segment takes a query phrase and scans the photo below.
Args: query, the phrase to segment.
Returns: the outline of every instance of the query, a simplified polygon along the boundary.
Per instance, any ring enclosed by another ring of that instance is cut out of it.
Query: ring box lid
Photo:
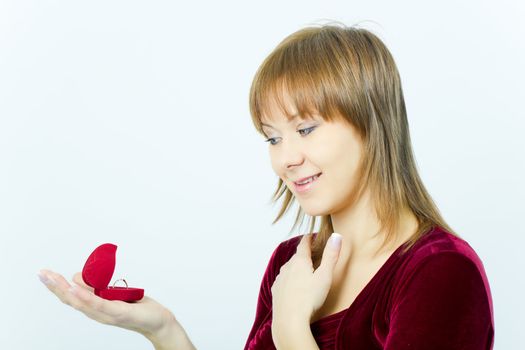
[[[105,243],[96,248],[90,255],[87,260],[82,271],[82,277],[85,283],[97,290],[101,290],[107,288],[110,282],[114,272],[116,263],[116,254],[117,246],[110,243]]]

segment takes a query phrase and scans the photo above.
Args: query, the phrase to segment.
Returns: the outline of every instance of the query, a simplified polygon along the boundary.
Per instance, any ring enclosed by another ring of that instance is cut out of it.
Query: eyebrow
[[[294,115],[286,121],[288,122],[286,123],[291,123],[291,122],[301,116],[297,114],[296,114]],[[261,123],[262,126],[266,126],[271,128],[274,129],[276,129],[271,125],[263,123]]]

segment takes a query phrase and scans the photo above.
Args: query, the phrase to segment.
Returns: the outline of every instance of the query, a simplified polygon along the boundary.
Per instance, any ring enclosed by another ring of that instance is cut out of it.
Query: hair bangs
[[[252,84],[250,95],[250,109],[253,122],[259,133],[263,134],[262,127],[263,120],[272,120],[276,111],[271,107],[275,107],[290,120],[296,117],[303,119],[319,116],[325,120],[329,121],[341,114],[341,106],[336,102],[339,89],[332,76],[330,68],[321,66],[326,60],[315,59],[324,52],[320,51],[318,55],[304,52],[300,53],[296,52],[298,48],[289,48],[278,50],[268,57],[258,70]],[[310,49],[302,47],[303,50]]]
[[[296,117],[303,119],[318,116],[325,120],[339,119],[351,124],[362,137],[364,145],[363,156],[355,198],[359,198],[365,186],[370,189],[381,229],[385,234],[384,246],[395,241],[400,229],[399,225],[403,213],[410,211],[415,215],[419,223],[419,229],[408,239],[405,251],[409,248],[432,227],[439,226],[454,234],[443,218],[421,180],[418,173],[410,141],[408,123],[400,79],[393,57],[382,41],[374,34],[365,29],[347,27],[343,25],[328,25],[304,28],[286,37],[263,62],[256,73],[250,89],[249,103],[252,120],[258,132],[263,135],[262,122],[283,115],[290,119]],[[334,230],[330,215],[312,216],[310,230],[314,230],[316,219],[320,219],[317,238],[312,244],[312,257],[315,267],[319,266],[325,244]],[[296,197],[280,177],[272,200],[276,202],[283,197],[282,205],[274,223],[281,219],[294,203]],[[303,209],[299,207],[292,231],[305,217]]]

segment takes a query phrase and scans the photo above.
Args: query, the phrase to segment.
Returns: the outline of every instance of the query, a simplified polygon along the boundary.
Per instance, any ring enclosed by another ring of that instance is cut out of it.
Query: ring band
[[[113,284],[113,287],[115,287],[115,284],[119,281],[123,281],[126,286],[125,288],[127,289],[128,287],[128,285],[125,279],[120,279],[116,280]]]

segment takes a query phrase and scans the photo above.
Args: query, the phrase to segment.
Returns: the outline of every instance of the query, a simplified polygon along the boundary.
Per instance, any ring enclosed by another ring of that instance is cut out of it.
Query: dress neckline
[[[382,265],[369,281],[358,294],[352,303],[348,307],[344,309],[329,315],[323,317],[317,320],[310,324],[311,326],[320,324],[331,321],[338,318],[342,318],[348,313],[349,313],[360,304],[361,304],[371,288],[376,285],[382,276],[397,259],[401,250],[405,247],[405,243],[403,243],[398,247],[394,251]]]

